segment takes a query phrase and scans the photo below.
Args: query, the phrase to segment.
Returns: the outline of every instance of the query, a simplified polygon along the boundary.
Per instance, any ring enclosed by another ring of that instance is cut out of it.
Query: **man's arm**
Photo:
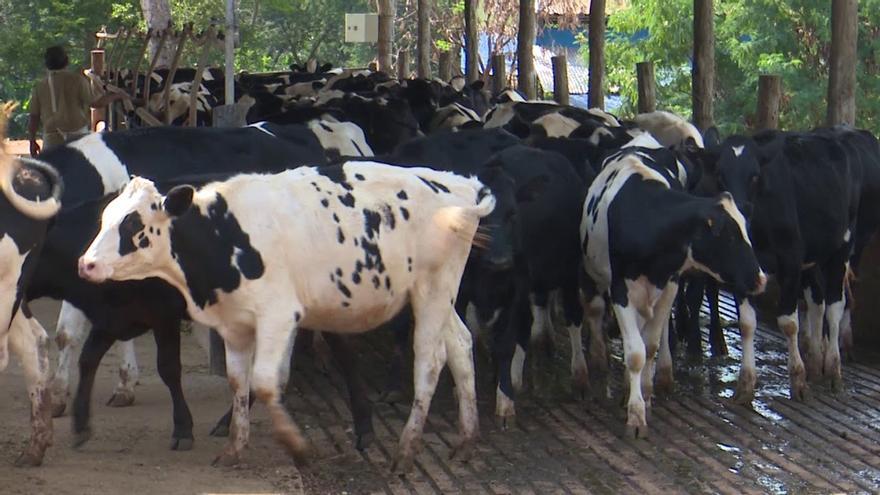
[[[108,92],[93,100],[90,104],[91,108],[100,108],[105,107],[111,103],[122,99],[128,96],[122,93],[116,93]]]

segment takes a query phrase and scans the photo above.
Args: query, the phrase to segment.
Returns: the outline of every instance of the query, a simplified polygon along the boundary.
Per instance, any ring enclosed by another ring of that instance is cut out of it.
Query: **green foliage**
[[[825,116],[830,45],[830,3],[826,0],[715,0],[716,95],[715,104],[716,121],[724,132],[742,132],[754,124],[758,76],[762,74],[780,74],[783,81],[783,96],[780,112],[780,123],[783,128],[803,129],[822,124]],[[658,107],[686,115],[690,115],[690,62],[692,50],[693,0],[632,0],[630,7],[610,16],[606,58],[609,89],[619,91],[624,101],[623,114],[633,114],[637,102],[635,64],[646,59],[654,62],[658,87]],[[876,96],[880,89],[878,51],[880,47],[880,0],[863,0],[860,4],[857,125],[880,132],[880,100]],[[642,30],[648,30],[648,37],[634,36]]]

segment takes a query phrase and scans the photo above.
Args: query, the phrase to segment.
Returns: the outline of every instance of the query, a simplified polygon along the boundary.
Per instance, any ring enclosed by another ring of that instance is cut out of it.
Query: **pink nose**
[[[80,278],[90,280],[96,267],[96,262],[88,262],[81,257],[78,261],[78,271]]]

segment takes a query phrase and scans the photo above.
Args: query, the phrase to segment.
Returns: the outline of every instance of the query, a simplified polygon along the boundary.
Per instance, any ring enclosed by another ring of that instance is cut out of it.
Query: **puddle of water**
[[[716,443],[716,446],[720,449],[725,452],[732,453],[738,453],[742,451],[737,447],[723,444],[724,443]]]
[[[783,416],[777,413],[772,409],[763,401],[759,399],[755,399],[752,404],[754,411],[763,417],[769,420],[774,421],[781,421],[784,419]]]
[[[783,495],[789,493],[784,483],[779,480],[772,478],[768,476],[759,476],[757,479],[758,484],[768,492],[777,495]]]

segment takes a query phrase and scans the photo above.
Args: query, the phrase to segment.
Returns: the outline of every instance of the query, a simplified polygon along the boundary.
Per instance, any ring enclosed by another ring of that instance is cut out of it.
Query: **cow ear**
[[[177,186],[170,190],[166,196],[163,205],[164,209],[170,216],[174,217],[183,215],[191,206],[194,192],[194,187],[187,185],[183,185],[181,186]]]
[[[712,126],[704,130],[702,134],[705,148],[711,148],[720,145],[721,141],[720,134],[716,126]]]
[[[549,181],[549,177],[546,175],[540,175],[531,179],[516,190],[516,198],[517,202],[530,202],[538,198]]]
[[[485,82],[481,80],[478,80],[471,83],[470,87],[475,90],[479,91],[483,89],[485,85]]]

